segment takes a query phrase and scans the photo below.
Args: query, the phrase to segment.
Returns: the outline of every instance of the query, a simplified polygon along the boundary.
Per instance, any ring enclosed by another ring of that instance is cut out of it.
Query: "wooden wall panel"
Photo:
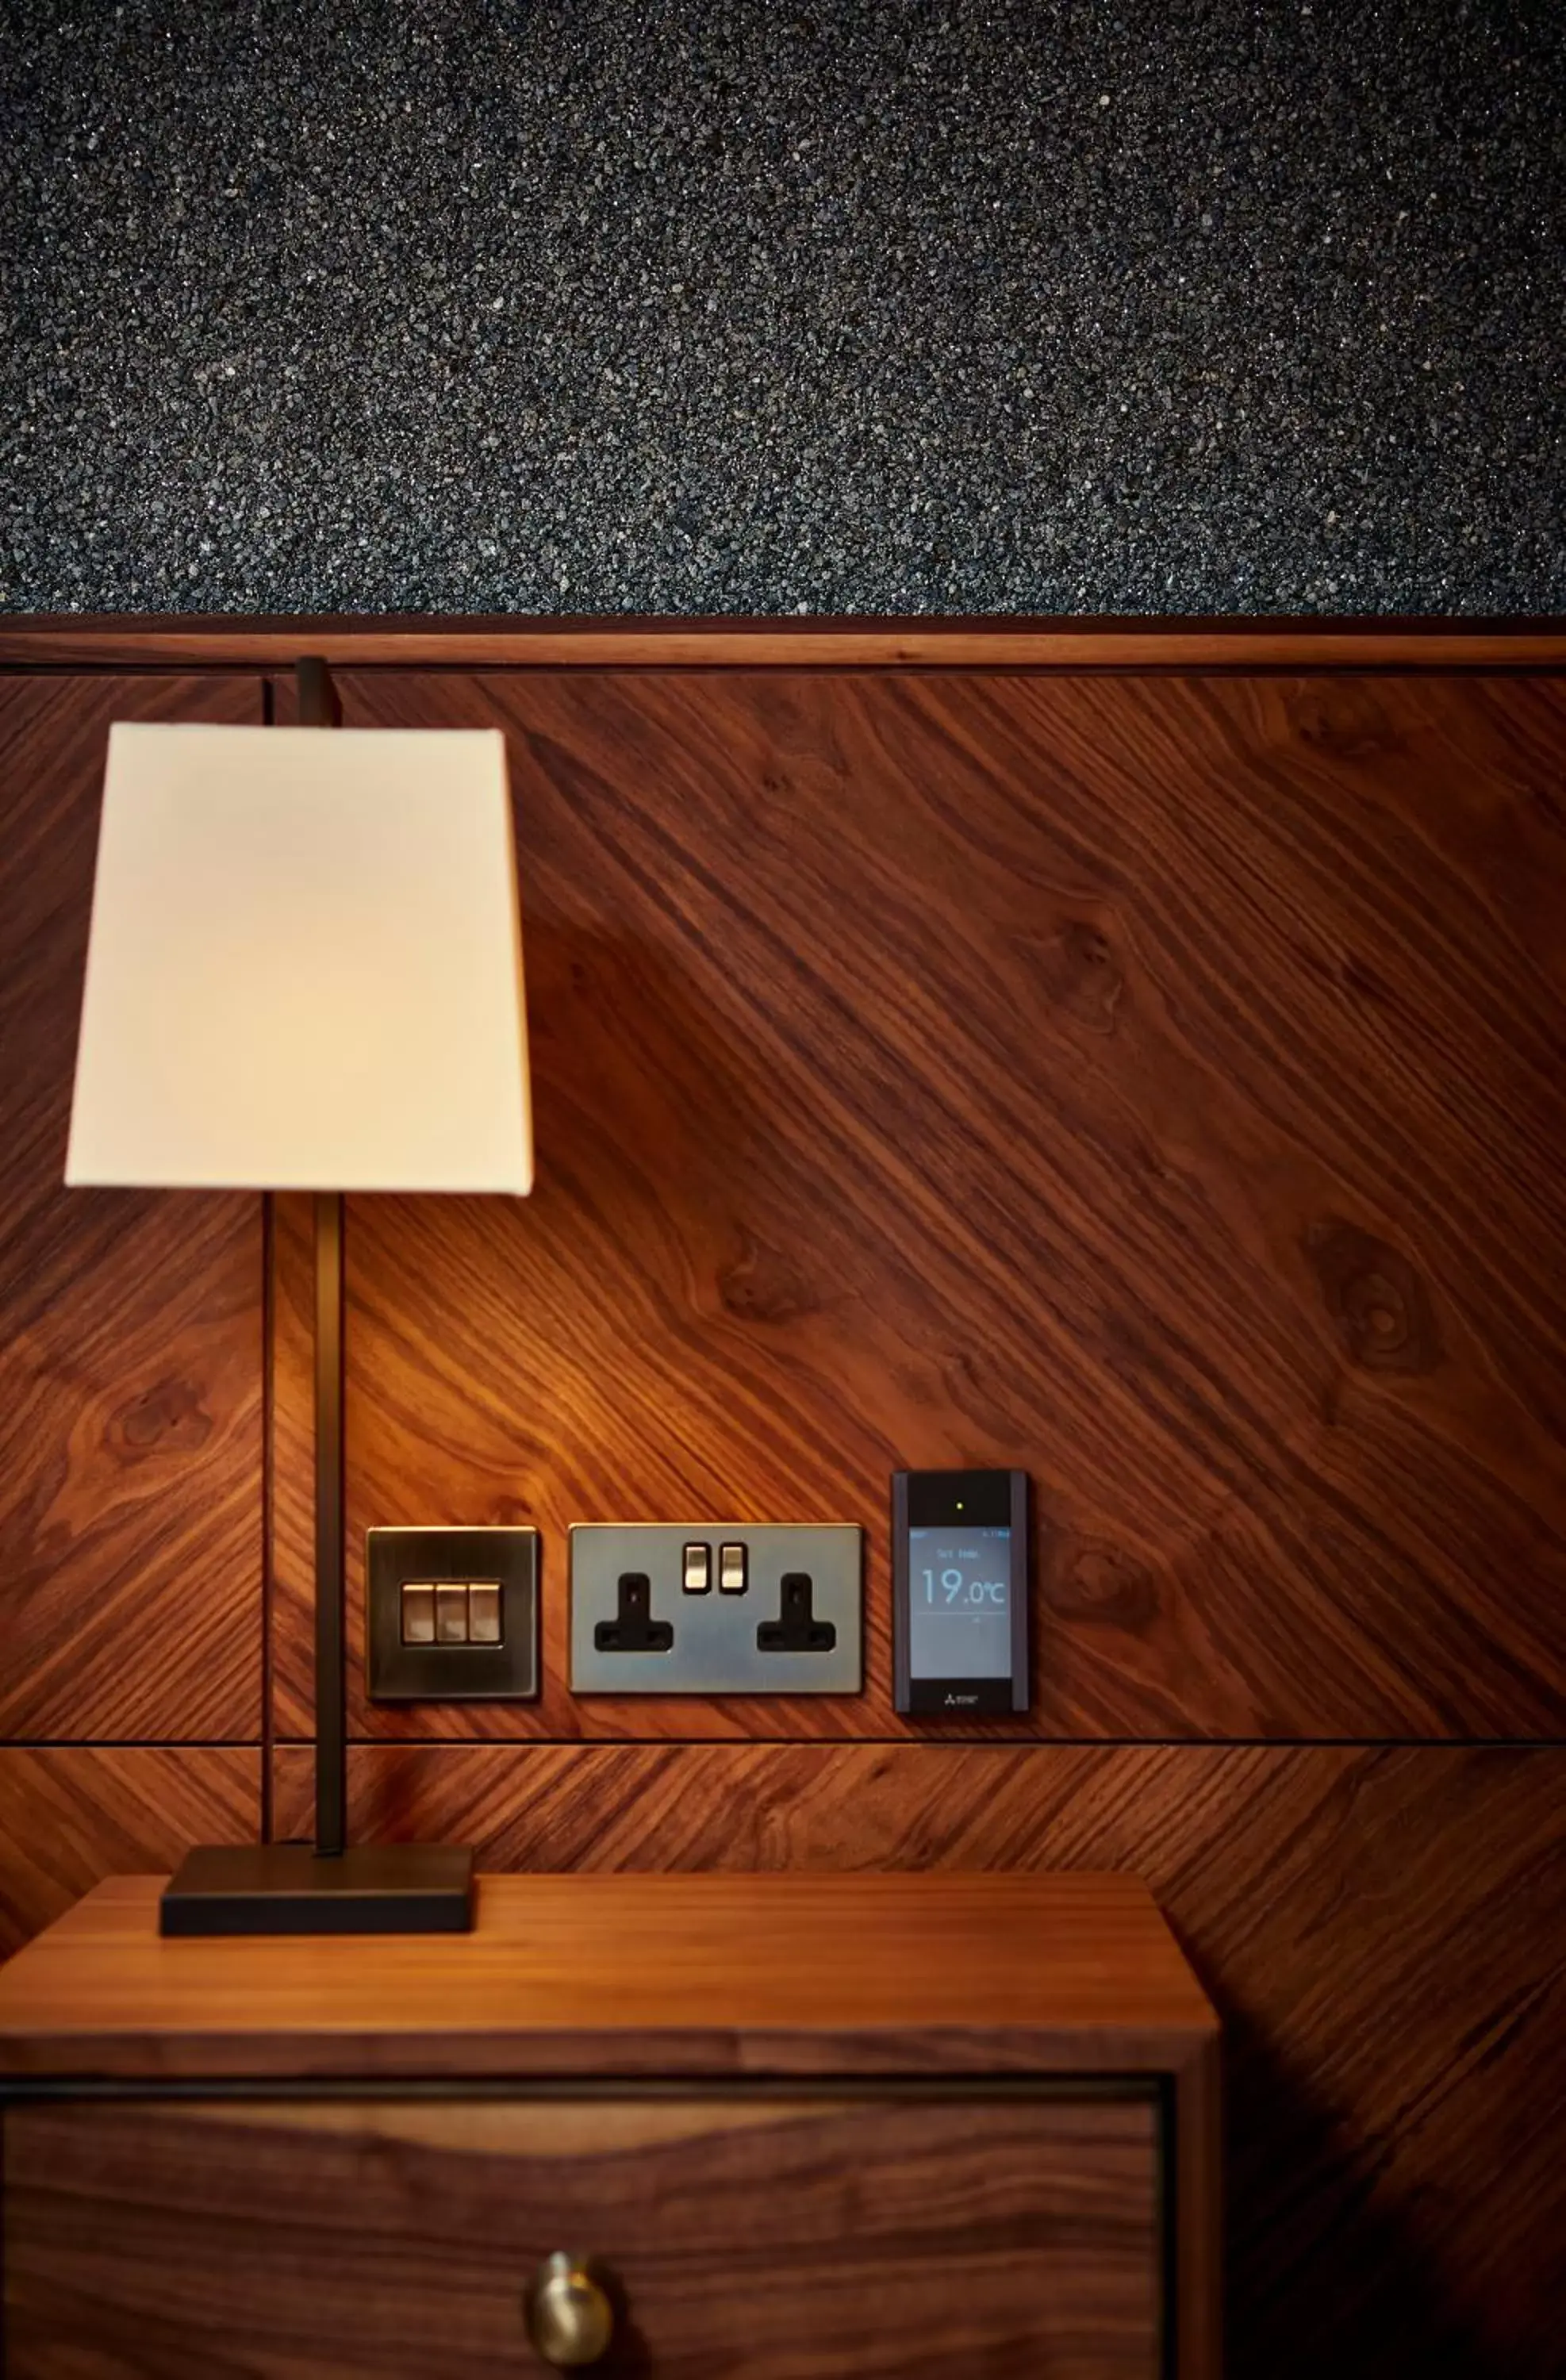
[[[356,1825],[379,1835],[470,1840],[485,1866],[513,1868],[1131,1868],[1149,1880],[1224,2017],[1228,2131],[1226,2338],[1236,2380],[1553,2380],[1560,2371],[1559,2248],[1566,2228],[1566,1750],[866,1745],[445,1745],[358,1747],[351,1769]],[[309,1761],[279,1753],[279,1820],[308,1822]]]
[[[261,1755],[254,1746],[78,1746],[37,1748],[0,1747],[0,1958],[6,1957],[67,1910],[81,1894],[108,1875],[165,1873],[196,1843],[257,1840],[260,1819]]]
[[[1154,1884],[1227,2019],[1231,2369],[1243,2380],[1317,2374],[1545,2380],[1560,2369],[1554,2282],[1566,2220],[1556,2148],[1566,2116],[1566,1677],[1563,1002],[1562,678],[1484,675],[1471,638],[1443,680],[1430,638],[1390,656],[1420,674],[1322,676],[1309,663],[1381,650],[1315,640],[1016,646],[1034,676],[966,674],[971,635],[914,650],[934,672],[791,668],[832,654],[762,638],[704,672],[698,638],[607,647],[596,671],[540,642],[525,674],[345,673],[349,722],[503,724],[518,796],[539,1103],[540,1191],[528,1204],[355,1200],[349,1215],[351,1556],[369,1520],[538,1518],[546,1529],[545,1699],[535,1708],[353,1711],[369,1742],[353,1755],[358,1831],[460,1838],[514,1866],[1122,1865]],[[0,1944],[8,1946],[108,1866],[168,1865],[188,1840],[255,1831],[261,1567],[260,1204],[58,1192],[103,731],[110,716],[256,717],[256,686],[220,675],[0,682],[0,787],[11,861],[0,884],[0,1112],[15,1145],[0,1223],[0,1735],[209,1735],[207,1749],[0,1750]],[[701,1508],[872,1524],[869,1691],[860,1703],[575,1705],[564,1692],[564,1527],[571,1520]],[[883,1554],[886,1476],[896,1460],[1024,1462],[1039,1490],[1038,1734],[1089,1742],[906,1742],[890,1711]],[[309,1218],[275,1201],[273,1261],[274,1722],[309,1726]],[[309,1754],[276,1757],[277,1832],[308,1826]],[[343,645],[369,660],[427,652],[395,638]]]
[[[256,1198],[65,1189],[61,1186],[107,729],[113,719],[260,722],[261,687],[255,678],[0,678],[0,816],[6,856],[0,881],[0,1122],[6,1145],[0,1199],[0,1738],[231,1738],[258,1735],[261,1722],[261,1201]]]
[[[537,1519],[548,1533],[541,1705],[354,1711],[361,1731],[395,1734],[891,1736],[883,1509],[894,1463],[1021,1463],[1038,1483],[1039,1595],[1035,1713],[1010,1732],[1085,1738],[1550,1737],[1566,1695],[1566,1305],[1562,1302],[1566,857],[1556,799],[1566,694],[1559,679],[843,675],[771,673],[343,676],[350,723],[503,725],[518,796],[538,1115],[540,1187],[528,1202],[356,1200],[349,1214],[352,1598],[369,1523]],[[874,1530],[867,1696],[822,1704],[574,1703],[564,1690],[564,1530],[572,1519],[861,1517]],[[298,1723],[308,1631],[283,1579],[279,1709]]]

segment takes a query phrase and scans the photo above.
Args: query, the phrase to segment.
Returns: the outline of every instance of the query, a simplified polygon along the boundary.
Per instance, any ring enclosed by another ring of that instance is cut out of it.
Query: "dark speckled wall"
[[[1566,8],[1439,0],[14,0],[5,13],[5,338],[0,358],[0,609],[796,611],[1545,611],[1565,608],[1560,314]]]

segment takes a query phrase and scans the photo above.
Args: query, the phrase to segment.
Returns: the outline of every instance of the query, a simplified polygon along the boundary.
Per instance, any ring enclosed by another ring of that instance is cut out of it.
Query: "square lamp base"
[[[449,1933],[470,1931],[473,1924],[472,1854],[467,1848],[439,1845],[367,1845],[333,1855],[318,1855],[309,1844],[203,1847],[190,1852],[161,1897],[160,1933],[164,1937],[241,1936]]]

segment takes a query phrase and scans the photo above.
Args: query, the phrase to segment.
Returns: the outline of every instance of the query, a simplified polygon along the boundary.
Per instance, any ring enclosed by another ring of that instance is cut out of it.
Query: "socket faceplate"
[[[580,1524],[570,1529],[571,1686],[578,1694],[781,1694],[858,1693],[862,1689],[863,1531],[856,1524],[766,1524],[702,1521],[674,1524]],[[783,1578],[808,1577],[812,1620],[836,1633],[827,1650],[761,1650],[757,1631],[784,1620]],[[744,1592],[686,1592],[686,1549],[695,1545],[710,1548],[710,1577],[718,1582],[722,1548],[745,1547],[747,1585]],[[642,1622],[673,1629],[673,1643],[664,1650],[606,1650],[597,1640],[601,1629],[613,1633],[624,1612],[621,1580],[647,1581],[648,1597],[633,1586],[630,1608],[632,1638],[642,1633]]]

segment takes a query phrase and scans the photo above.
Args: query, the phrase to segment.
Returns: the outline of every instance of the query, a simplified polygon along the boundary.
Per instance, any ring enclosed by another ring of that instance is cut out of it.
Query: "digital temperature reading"
[[[910,1614],[913,1669],[917,1675],[944,1678],[1007,1676],[1011,1667],[1010,1587],[1010,1528],[977,1529],[961,1534],[928,1527],[909,1529],[909,1548],[913,1591]]]
[[[893,1676],[895,1707],[900,1711],[952,1718],[1026,1709],[1028,1697],[1027,1604],[1028,1503],[1026,1477],[1020,1472],[898,1472],[892,1481]]]
[[[1005,1609],[1008,1597],[1008,1583],[1005,1579],[981,1580],[965,1576],[963,1562],[984,1564],[989,1548],[948,1548],[938,1544],[926,1549],[933,1559],[947,1564],[938,1574],[928,1565],[924,1572],[926,1603],[935,1608],[944,1597],[944,1609],[959,1605],[989,1609]],[[1009,1531],[997,1534],[1009,1539]]]

